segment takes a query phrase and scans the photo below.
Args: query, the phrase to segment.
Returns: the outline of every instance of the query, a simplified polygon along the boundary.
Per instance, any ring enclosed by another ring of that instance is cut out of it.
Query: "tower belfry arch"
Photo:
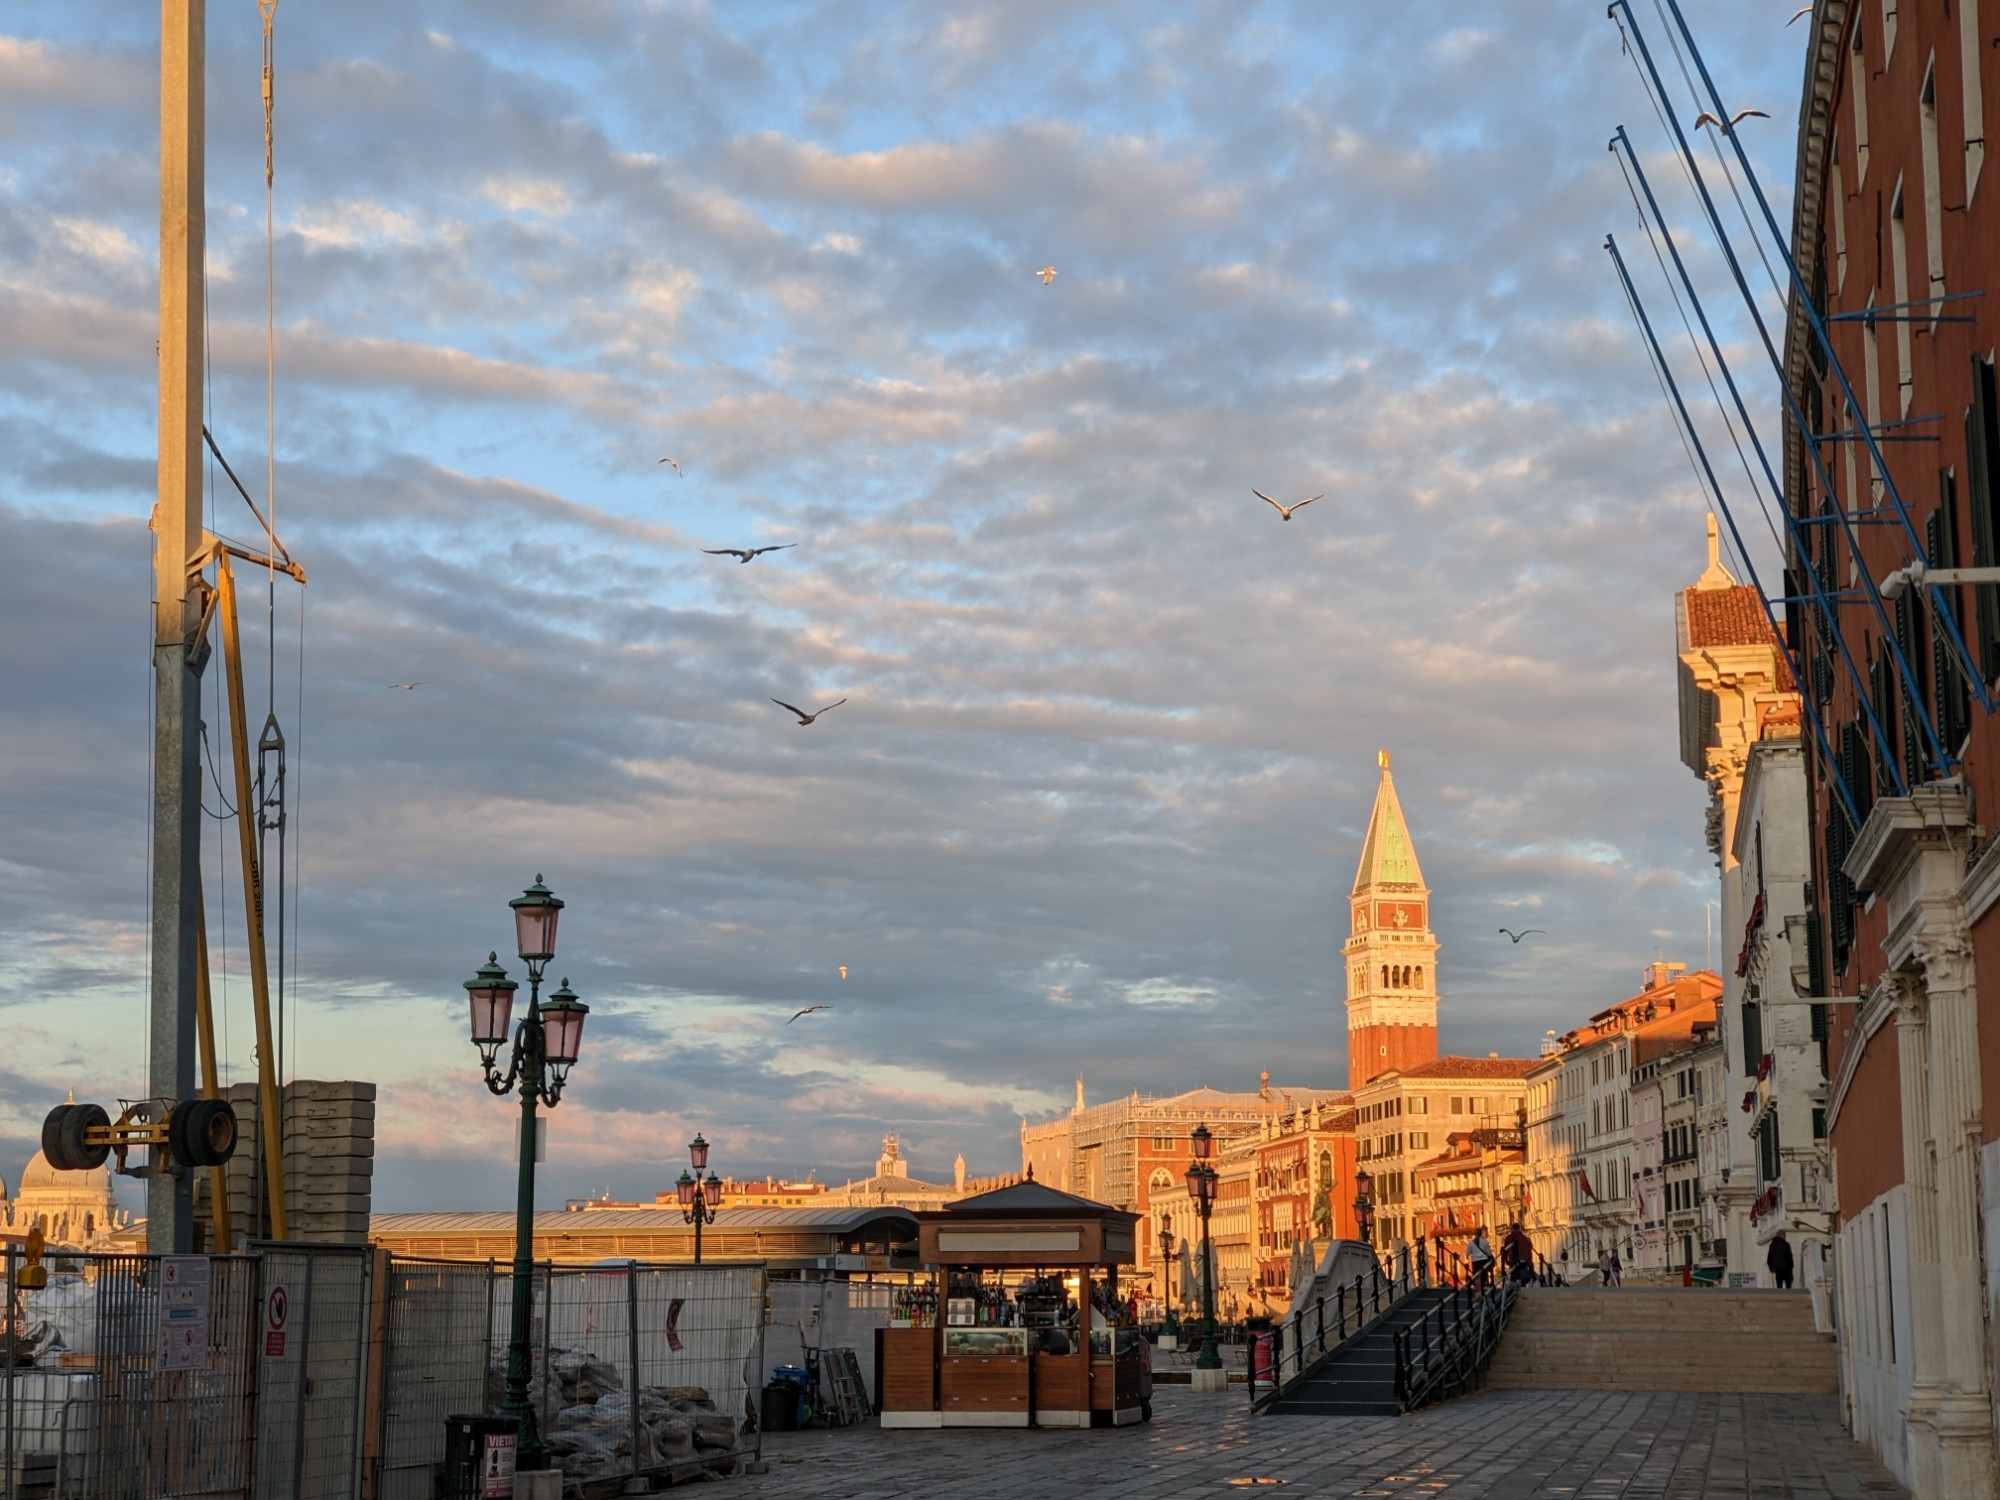
[[[1350,901],[1350,934],[1344,946],[1350,1089],[1382,1073],[1437,1058],[1436,938],[1429,921],[1429,898],[1391,774],[1389,752],[1378,751],[1379,780]]]

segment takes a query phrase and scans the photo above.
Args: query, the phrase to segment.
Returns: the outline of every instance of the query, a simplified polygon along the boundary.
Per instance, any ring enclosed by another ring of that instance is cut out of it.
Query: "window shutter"
[[[2000,443],[2000,414],[1995,411],[1994,367],[1986,358],[1973,357],[1973,402],[1964,415],[1967,450],[1967,497],[1972,525],[1973,565],[1982,567],[2000,564],[2000,528],[1996,528],[1994,465]],[[1977,642],[1975,648],[1980,670],[1989,682],[2000,675],[2000,590],[1974,589]]]
[[[1931,629],[1931,685],[1934,704],[1934,721],[1947,752],[1957,755],[1968,733],[1969,691],[1943,622],[1948,619],[1956,626],[1959,620],[1958,589],[1939,590],[1934,607],[1940,616]],[[1926,520],[1926,551],[1928,564],[1935,568],[1956,567],[1954,478],[1949,468],[1939,474],[1940,504]]]

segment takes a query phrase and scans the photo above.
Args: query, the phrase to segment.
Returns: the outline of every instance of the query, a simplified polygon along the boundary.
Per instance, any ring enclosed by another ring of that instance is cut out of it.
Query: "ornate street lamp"
[[[702,1257],[702,1229],[705,1224],[714,1220],[722,1199],[722,1182],[710,1171],[704,1181],[699,1175],[707,1166],[709,1143],[699,1134],[688,1144],[693,1173],[684,1170],[676,1182],[677,1197],[684,1210],[684,1221],[694,1225],[694,1264],[700,1264]]]
[[[1354,1173],[1357,1193],[1353,1206],[1356,1216],[1359,1237],[1373,1249],[1372,1235],[1374,1212],[1372,1201],[1373,1176],[1364,1168]]]
[[[1185,1174],[1190,1197],[1196,1202],[1202,1226],[1202,1276],[1203,1342],[1194,1367],[1201,1370],[1222,1370],[1222,1364],[1215,1338],[1213,1258],[1209,1227],[1212,1208],[1219,1186],[1219,1175],[1207,1162],[1214,1149],[1213,1135],[1203,1123],[1190,1134],[1190,1147],[1194,1158]]]
[[[1172,1293],[1172,1258],[1177,1243],[1171,1227],[1171,1215],[1163,1210],[1159,1235],[1162,1276],[1162,1295],[1165,1308],[1164,1326],[1168,1334],[1178,1336],[1178,1321],[1175,1314]]]
[[[470,1005],[471,1040],[479,1054],[486,1084],[499,1097],[518,1090],[522,1102],[508,1371],[503,1412],[519,1422],[516,1468],[529,1472],[546,1468],[547,1458],[529,1398],[535,1153],[538,1106],[556,1107],[570,1068],[577,1062],[587,1009],[564,981],[544,1005],[538,996],[545,966],[553,958],[558,917],[564,903],[547,890],[538,874],[535,885],[509,903],[516,917],[518,955],[527,963],[531,994],[527,1015],[513,1028],[508,1068],[503,1075],[495,1064],[501,1048],[508,1043],[516,982],[508,977],[493,952],[465,987]]]

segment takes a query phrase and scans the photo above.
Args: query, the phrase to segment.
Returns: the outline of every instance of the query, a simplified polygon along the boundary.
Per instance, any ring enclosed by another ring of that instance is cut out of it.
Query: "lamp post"
[[[1162,1276],[1162,1298],[1165,1309],[1164,1323],[1166,1334],[1178,1336],[1178,1322],[1175,1315],[1172,1293],[1172,1258],[1177,1243],[1171,1227],[1171,1215],[1163,1210],[1159,1235]]]
[[[1364,1168],[1356,1171],[1355,1178],[1357,1193],[1353,1206],[1355,1212],[1359,1237],[1373,1250],[1372,1234],[1374,1214],[1372,1199],[1373,1176]]]
[[[509,1064],[504,1076],[495,1065],[499,1049],[508,1043],[515,983],[498,964],[495,952],[464,986],[470,1001],[471,1034],[490,1092],[502,1097],[519,1087],[521,1115],[510,1335],[504,1414],[518,1420],[517,1468],[528,1472],[546,1468],[547,1458],[529,1398],[535,1156],[538,1106],[556,1107],[578,1053],[587,1010],[564,980],[545,1005],[538,996],[546,964],[553,958],[559,914],[565,904],[548,890],[538,874],[536,882],[510,904],[516,920],[518,954],[527,966],[532,994],[527,1014],[513,1029]]]
[[[710,1144],[698,1133],[688,1146],[693,1172],[683,1171],[676,1183],[677,1196],[684,1210],[684,1221],[694,1225],[694,1263],[700,1265],[702,1258],[702,1227],[714,1219],[722,1198],[722,1182],[710,1171],[704,1181],[700,1175],[706,1169]]]
[[[1210,1216],[1219,1186],[1219,1175],[1207,1164],[1214,1152],[1214,1136],[1204,1124],[1197,1126],[1189,1137],[1193,1159],[1185,1175],[1190,1196],[1196,1202],[1202,1226],[1202,1290],[1203,1342],[1195,1363],[1197,1371],[1221,1371],[1222,1364],[1216,1342],[1212,1244],[1210,1237]]]

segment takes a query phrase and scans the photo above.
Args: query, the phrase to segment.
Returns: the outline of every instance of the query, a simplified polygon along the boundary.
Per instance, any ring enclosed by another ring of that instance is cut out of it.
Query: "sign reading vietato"
[[[1027,1252],[1079,1250],[1081,1241],[1081,1230],[1003,1230],[981,1231],[940,1229],[938,1236],[939,1251],[1018,1251]]]

